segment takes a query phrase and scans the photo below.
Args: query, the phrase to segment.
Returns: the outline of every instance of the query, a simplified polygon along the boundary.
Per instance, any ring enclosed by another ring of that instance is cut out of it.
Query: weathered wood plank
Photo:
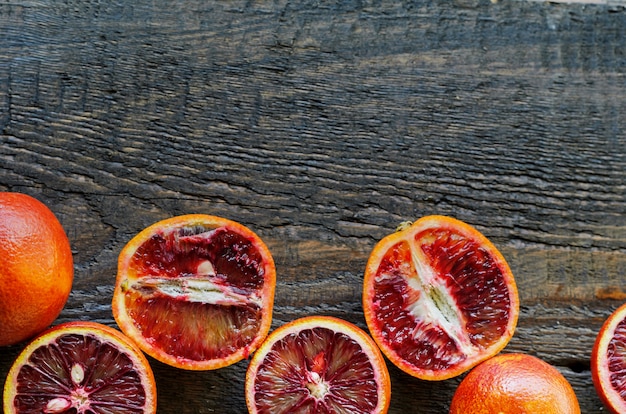
[[[90,319],[113,325],[110,304],[118,252],[137,231],[160,219],[178,214],[201,212],[225,216],[248,225],[267,240],[279,270],[274,326],[314,312],[339,316],[365,327],[360,299],[363,268],[373,244],[401,222],[432,213],[453,215],[478,227],[502,250],[517,277],[522,303],[519,327],[507,350],[533,353],[556,365],[574,385],[584,413],[604,412],[591,383],[588,360],[597,329],[612,310],[626,300],[626,118],[626,9],[617,3],[595,5],[491,1],[336,2],[222,2],[189,0],[115,3],[24,1],[0,4],[0,189],[33,194],[53,208],[66,228],[75,253],[76,277],[72,295],[59,320]],[[244,413],[243,384],[246,361],[212,373],[181,372],[153,361],[159,387],[160,413]],[[445,413],[458,379],[433,384],[413,379],[391,367],[393,386],[391,413]],[[0,376],[4,376],[20,348],[0,349]]]

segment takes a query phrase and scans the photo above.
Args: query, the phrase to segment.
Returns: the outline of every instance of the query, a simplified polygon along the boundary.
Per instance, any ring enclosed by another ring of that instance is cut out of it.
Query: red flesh
[[[137,327],[148,341],[157,343],[164,352],[187,360],[201,361],[225,357],[251,344],[259,331],[262,318],[262,309],[260,303],[242,301],[225,305],[186,300],[183,295],[174,300],[158,291],[140,290],[126,293],[126,306]],[[176,279],[209,279],[216,286],[241,298],[255,296],[260,297],[264,282],[264,274],[261,254],[251,242],[242,236],[225,228],[209,229],[199,226],[178,229],[174,232],[156,234],[138,248],[133,257],[131,265],[141,277],[154,277]],[[211,263],[215,271],[215,275],[197,275],[198,266],[207,261]]]
[[[626,401],[626,332],[626,319],[623,319],[616,327],[613,336],[610,341],[607,348],[608,369],[610,374],[609,378],[610,378],[611,385],[619,394],[622,399]]]
[[[511,304],[505,279],[488,252],[478,246],[472,241],[457,235],[452,235],[446,230],[429,229],[415,235],[415,239],[427,261],[426,265],[433,269],[439,281],[445,288],[465,320],[465,330],[471,343],[476,347],[485,348],[498,340],[506,330],[511,310]],[[381,261],[376,278],[374,301],[378,326],[385,339],[399,356],[411,364],[422,369],[437,370],[445,369],[462,361],[467,357],[441,326],[431,323],[425,323],[407,310],[423,293],[412,289],[406,280],[417,274],[407,242],[400,242],[390,249]]]
[[[236,288],[244,290],[253,290],[262,288],[264,281],[262,258],[257,249],[244,237],[223,227],[212,230],[200,226],[183,228],[167,234],[162,233],[155,235],[138,248],[133,257],[131,266],[142,276],[154,276],[175,278],[196,276],[196,270],[199,264],[207,260],[211,262],[215,269],[217,279],[221,279]]]
[[[180,356],[182,358],[195,361],[203,361],[228,356],[238,349],[248,346],[258,332],[262,315],[261,308],[254,306],[220,306],[204,304],[195,302],[177,301],[162,297],[151,298],[147,299],[135,294],[126,298],[130,316],[141,331],[143,336],[151,342],[158,343],[160,348],[167,354]]]
[[[22,367],[17,377],[17,394],[14,400],[15,410],[21,414],[32,414],[50,412],[45,410],[49,401],[55,398],[71,399],[73,398],[86,399],[79,407],[73,407],[57,413],[76,414],[86,413],[93,414],[126,414],[143,413],[146,400],[145,391],[142,386],[140,376],[129,357],[110,344],[101,341],[95,337],[75,334],[60,336],[55,343],[36,349],[29,359],[28,363]],[[84,371],[84,381],[78,384],[73,381],[71,375],[72,366],[79,363]]]
[[[325,328],[306,329],[287,336],[275,344],[258,369],[255,384],[255,403],[259,414],[360,414],[371,413],[378,403],[377,386],[374,370],[368,358],[359,345],[345,334],[337,333]],[[316,396],[312,390],[318,377],[326,391]]]

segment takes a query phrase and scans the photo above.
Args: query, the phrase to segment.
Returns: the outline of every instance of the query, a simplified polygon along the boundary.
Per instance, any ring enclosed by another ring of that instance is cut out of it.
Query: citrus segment
[[[289,413],[312,414],[370,414],[387,412],[390,399],[390,379],[384,360],[374,341],[364,331],[352,324],[334,317],[312,316],[295,320],[273,331],[264,343],[255,353],[247,371],[245,387],[247,404],[250,414],[285,414]]]
[[[275,284],[275,269],[271,254],[259,237],[247,228],[233,221],[208,215],[187,215],[172,218],[156,223],[138,234],[125,246],[119,257],[117,282],[113,297],[113,312],[120,328],[138,343],[145,352],[164,363],[186,369],[214,369],[229,365],[247,357],[265,338],[270,328]]]
[[[30,343],[17,358],[9,372],[4,389],[4,414],[44,413],[135,414],[156,413],[156,389],[153,375],[147,360],[138,348],[117,330],[97,323],[89,322],[70,322],[53,328],[45,332]]]
[[[373,337],[390,360],[405,372],[422,379],[441,380],[456,376],[501,350],[513,335],[519,311],[519,301],[515,281],[508,265],[496,247],[474,228],[458,220],[443,216],[428,216],[401,230],[384,238],[374,247],[366,267],[363,291],[363,304],[366,320]]]
[[[605,405],[614,414],[626,412],[626,303],[614,311],[604,323],[597,335],[592,351],[591,362],[592,379],[598,395]]]
[[[34,198],[25,194],[9,192],[0,192],[0,346],[11,345],[30,338],[47,328],[57,317],[65,305],[71,290],[73,279],[73,259],[69,241],[60,222],[48,207]]]
[[[580,414],[580,407],[576,396],[570,384],[558,370],[551,365],[540,359],[530,355],[514,354],[501,354],[481,363],[468,373],[458,386],[453,397],[450,408],[450,414],[499,414],[503,413],[514,414],[541,413],[546,414]]]

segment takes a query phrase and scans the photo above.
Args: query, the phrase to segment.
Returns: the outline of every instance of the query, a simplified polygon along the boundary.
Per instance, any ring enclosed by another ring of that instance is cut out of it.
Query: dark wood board
[[[374,244],[401,222],[429,214],[449,214],[476,226],[499,247],[515,273],[523,305],[516,334],[505,351],[533,353],[558,367],[574,387],[584,414],[605,413],[593,388],[589,368],[590,350],[601,323],[626,297],[626,10],[621,6],[509,1],[269,1],[15,1],[0,3],[0,190],[27,192],[49,205],[67,230],[74,252],[76,278],[68,304],[56,323],[84,318],[114,326],[110,305],[119,251],[136,232],[161,219],[185,213],[207,213],[228,217],[249,226],[267,242],[276,261],[278,277],[273,327],[306,314],[336,315],[365,328],[360,299],[364,265]],[[247,361],[216,371],[186,373],[151,360],[159,389],[159,413],[246,413],[242,389]],[[459,379],[431,383],[415,379],[390,366],[393,393],[390,413],[441,413],[446,411]],[[0,349],[0,376],[3,380],[21,345]]]

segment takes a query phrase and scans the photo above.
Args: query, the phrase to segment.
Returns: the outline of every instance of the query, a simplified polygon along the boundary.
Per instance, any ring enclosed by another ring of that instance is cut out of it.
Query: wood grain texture
[[[433,213],[452,215],[477,227],[501,249],[515,273],[523,303],[518,329],[507,350],[532,353],[557,366],[574,386],[584,413],[604,413],[590,381],[589,356],[599,325],[626,297],[626,9],[616,4],[591,5],[479,0],[429,1],[258,2],[252,1],[20,1],[0,3],[0,190],[28,192],[48,204],[65,227],[73,247],[76,273],[72,296],[58,321],[88,319],[114,325],[110,305],[118,253],[131,236],[157,220],[184,213],[209,213],[235,219],[255,230],[268,244],[276,261],[278,275],[274,327],[302,315],[334,314],[365,327],[360,300],[363,269],[372,246],[400,222]],[[245,413],[243,391],[246,362],[214,372],[181,372],[153,361],[159,388],[159,413]],[[391,413],[445,413],[459,378],[434,384],[414,379],[390,366],[393,381]],[[0,375],[3,379],[21,346],[0,349]]]

